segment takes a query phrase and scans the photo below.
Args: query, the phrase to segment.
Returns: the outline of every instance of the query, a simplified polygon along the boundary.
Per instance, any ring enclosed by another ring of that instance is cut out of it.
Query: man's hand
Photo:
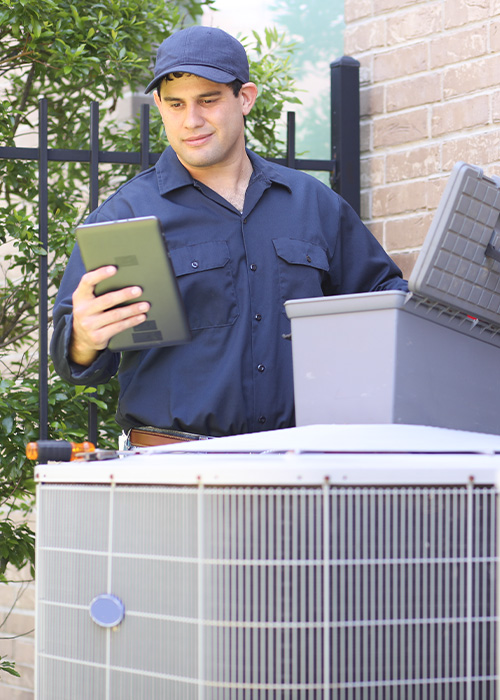
[[[113,307],[140,296],[142,292],[141,287],[128,287],[120,290],[107,293],[97,297],[94,292],[96,285],[103,280],[112,277],[116,272],[116,268],[112,266],[106,266],[85,274],[73,294],[73,327],[69,353],[71,361],[84,366],[89,366],[97,356],[99,351],[106,348],[110,338],[122,331],[146,321],[146,313],[150,307],[148,302],[140,302],[116,308]]]

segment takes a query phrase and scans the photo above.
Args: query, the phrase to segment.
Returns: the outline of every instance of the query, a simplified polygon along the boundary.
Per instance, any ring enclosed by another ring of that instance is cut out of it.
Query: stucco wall
[[[408,277],[411,270],[453,165],[460,160],[479,165],[488,174],[500,174],[500,0],[372,0],[345,0],[345,23],[344,52],[359,60],[361,81],[362,217]]]

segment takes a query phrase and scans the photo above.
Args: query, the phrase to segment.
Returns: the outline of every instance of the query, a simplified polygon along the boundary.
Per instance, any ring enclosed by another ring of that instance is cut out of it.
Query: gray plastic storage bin
[[[426,425],[500,434],[500,348],[465,332],[441,325],[436,311],[426,318],[412,312],[412,307],[405,303],[405,292],[392,291],[358,295],[302,300],[287,302],[287,312],[292,321],[294,380],[297,425],[332,423],[397,423]]]
[[[285,305],[291,324],[297,425],[329,423],[397,423],[418,424],[500,434],[500,256],[497,249],[500,238],[500,180],[485,177],[479,168],[458,162],[453,171],[409,282],[410,293],[394,291],[287,301]]]

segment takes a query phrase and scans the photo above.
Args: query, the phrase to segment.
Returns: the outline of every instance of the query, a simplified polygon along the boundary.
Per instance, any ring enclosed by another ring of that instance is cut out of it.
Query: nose
[[[184,125],[186,128],[191,129],[199,127],[204,124],[204,120],[199,105],[196,103],[189,104],[189,102],[186,106]]]

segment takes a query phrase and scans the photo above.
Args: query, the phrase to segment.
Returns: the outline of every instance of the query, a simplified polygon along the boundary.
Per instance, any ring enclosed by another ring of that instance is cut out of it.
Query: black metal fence
[[[349,57],[343,57],[330,65],[331,77],[331,158],[323,160],[295,158],[295,116],[293,112],[288,113],[286,158],[269,160],[296,169],[329,173],[331,187],[348,201],[359,214],[360,207],[359,62]],[[0,159],[13,159],[38,161],[39,181],[39,238],[41,246],[48,254],[48,165],[49,161],[90,163],[90,210],[98,207],[99,189],[99,165],[116,163],[137,165],[142,171],[155,164],[161,154],[150,152],[149,133],[149,104],[142,104],[140,118],[140,148],[138,152],[115,152],[99,150],[99,104],[93,101],[90,106],[89,150],[50,149],[48,142],[48,105],[46,97],[39,102],[39,131],[37,148],[5,147],[0,146]],[[48,256],[40,256],[40,278],[39,317],[40,401],[39,405],[40,439],[48,439]],[[89,440],[97,444],[97,414],[95,404],[89,403]]]

